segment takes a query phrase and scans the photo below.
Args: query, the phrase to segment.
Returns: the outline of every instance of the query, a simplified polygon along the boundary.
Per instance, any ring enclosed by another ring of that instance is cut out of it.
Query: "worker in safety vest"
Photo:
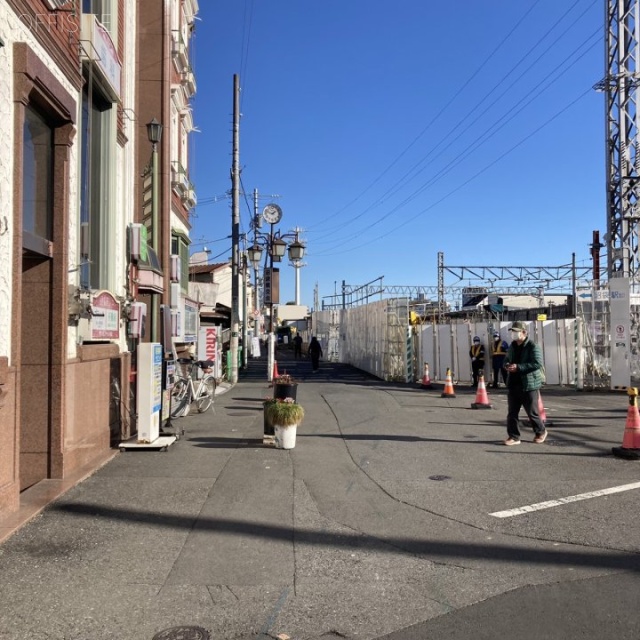
[[[493,375],[493,388],[498,388],[500,376],[502,379],[503,383],[506,387],[507,379],[507,372],[503,367],[506,354],[509,346],[507,342],[501,339],[499,332],[495,331],[493,334],[493,341],[491,345],[491,351]]]
[[[482,345],[479,337],[475,336],[473,339],[473,343],[470,350],[470,354],[473,380],[473,387],[477,387],[479,374],[483,373],[485,362],[485,352],[484,345]]]

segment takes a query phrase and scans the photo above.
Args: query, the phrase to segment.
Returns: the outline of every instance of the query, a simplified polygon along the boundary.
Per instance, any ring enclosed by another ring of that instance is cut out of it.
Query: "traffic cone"
[[[612,452],[615,456],[630,459],[640,460],[640,415],[637,404],[638,389],[634,387],[629,387],[627,392],[629,397],[629,404],[623,439],[622,447],[616,447],[612,448]]]
[[[277,362],[278,361],[274,360],[273,371],[273,378],[275,378],[279,377]]]
[[[481,370],[478,375],[478,385],[475,402],[471,404],[471,409],[491,409],[492,405],[490,404],[484,380],[484,375]]]
[[[446,398],[456,398],[455,393],[453,385],[452,378],[451,370],[447,367],[446,374],[445,385],[444,390],[441,394],[441,397]]]
[[[543,402],[541,396],[540,392],[539,394],[539,413],[542,419],[545,426],[553,426],[553,424],[552,420],[548,419],[546,413]]]
[[[547,418],[547,417],[543,401],[542,400],[541,394],[539,391],[538,408],[538,412],[539,416],[545,427],[549,427],[553,426],[553,422]],[[533,423],[530,419],[529,424],[533,429]]]
[[[424,374],[422,379],[421,386],[424,389],[432,389],[433,387],[430,377],[429,372],[429,365],[425,361],[424,366]]]

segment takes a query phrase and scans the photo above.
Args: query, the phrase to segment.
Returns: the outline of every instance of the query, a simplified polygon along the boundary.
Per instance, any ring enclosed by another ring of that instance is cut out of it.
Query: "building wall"
[[[0,434],[4,443],[0,457],[0,512],[15,510],[19,504],[20,489],[31,482],[33,477],[53,477],[60,467],[64,406],[64,370],[66,355],[66,320],[68,253],[67,225],[74,206],[69,196],[74,179],[75,156],[72,141],[78,112],[77,97],[81,79],[74,61],[77,51],[70,43],[79,26],[68,17],[54,17],[39,1],[15,1],[0,4],[0,33],[6,45],[0,49],[0,84],[5,96],[1,107],[0,138],[8,151],[0,161],[0,186],[4,217],[0,225],[0,248],[6,259],[0,261],[1,302],[0,307],[0,383],[5,391],[0,400]],[[50,258],[26,267],[22,256],[22,130],[25,108],[35,101],[42,112],[56,122],[53,151],[55,169],[60,179],[54,184],[53,207],[53,241]],[[46,354],[40,338],[47,335]]]
[[[111,455],[110,445],[114,434],[111,426],[112,390],[114,374],[121,389],[128,389],[130,356],[128,352],[125,317],[121,319],[119,337],[108,344],[82,344],[86,336],[82,324],[74,322],[70,314],[70,292],[77,291],[79,280],[80,141],[82,74],[79,54],[80,16],[71,11],[50,11],[42,0],[7,0],[0,3],[0,34],[6,45],[0,48],[0,90],[11,99],[0,100],[0,142],[10,151],[0,156],[0,200],[4,205],[0,220],[0,255],[10,259],[0,259],[0,439],[0,517],[20,507],[20,491],[46,478],[65,478],[79,470],[98,466]],[[123,67],[123,101],[114,114],[115,171],[110,186],[114,196],[113,221],[113,295],[127,304],[127,279],[126,228],[133,215],[135,160],[134,146],[135,60],[135,4],[119,0],[119,51]],[[23,259],[22,202],[22,131],[25,108],[32,103],[54,126],[54,173],[53,232],[49,255],[30,262]],[[118,410],[131,412],[125,404]]]

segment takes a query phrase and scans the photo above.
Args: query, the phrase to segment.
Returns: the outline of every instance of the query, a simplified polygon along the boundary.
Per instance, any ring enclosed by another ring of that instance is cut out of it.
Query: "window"
[[[83,0],[83,13],[88,14],[95,14],[97,18],[109,32],[114,42],[117,43],[117,0]]]
[[[24,243],[25,247],[39,253],[48,254],[48,241],[52,241],[53,163],[53,130],[40,115],[28,106],[25,111],[23,135],[23,189],[22,196]]]
[[[110,241],[113,235],[112,220],[114,204],[110,187],[113,170],[110,161],[110,148],[113,112],[112,104],[103,99],[98,92],[85,88],[83,93],[81,137],[81,147],[82,163],[80,217],[82,224],[88,226],[88,245],[85,249],[87,262],[81,269],[81,285],[86,288],[101,289],[108,289],[110,282]]]
[[[180,286],[183,294],[188,294],[189,272],[189,241],[187,237],[182,235],[172,234],[172,243],[171,254],[180,256],[181,276]]]

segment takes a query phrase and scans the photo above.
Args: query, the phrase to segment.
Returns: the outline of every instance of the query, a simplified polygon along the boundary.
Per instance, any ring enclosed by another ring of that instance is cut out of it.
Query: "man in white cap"
[[[508,446],[520,445],[519,414],[520,410],[523,406],[535,431],[534,443],[542,445],[548,434],[539,414],[539,391],[543,381],[543,361],[541,348],[529,339],[526,326],[523,322],[515,321],[509,329],[513,341],[508,350],[505,361],[505,368],[508,373],[507,383],[508,393],[507,438],[503,443]]]

